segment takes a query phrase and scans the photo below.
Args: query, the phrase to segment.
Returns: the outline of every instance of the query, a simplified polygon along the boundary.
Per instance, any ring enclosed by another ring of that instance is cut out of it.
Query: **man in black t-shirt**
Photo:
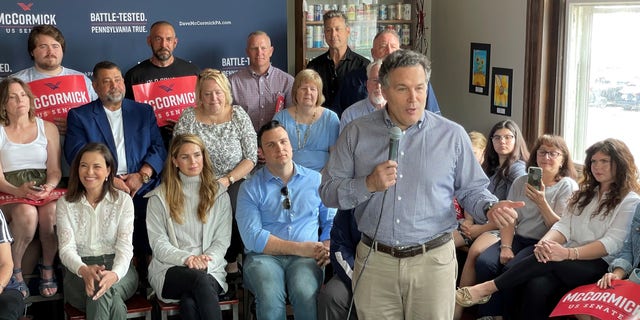
[[[175,34],[173,26],[167,21],[159,21],[152,24],[147,42],[152,51],[152,57],[141,62],[127,71],[125,75],[126,97],[133,100],[134,96],[132,86],[139,84],[159,81],[177,77],[192,75],[198,76],[199,68],[190,62],[184,60],[173,56],[173,51],[177,47],[178,39]]]

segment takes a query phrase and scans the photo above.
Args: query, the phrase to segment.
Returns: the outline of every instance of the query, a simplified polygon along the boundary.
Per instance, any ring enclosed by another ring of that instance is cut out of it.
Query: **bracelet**
[[[567,257],[566,259],[568,260],[572,260],[571,257],[571,249],[569,248],[567,248],[567,254],[568,252]]]
[[[500,245],[501,250],[503,248],[513,249],[512,248],[512,246],[508,245]]]
[[[574,260],[579,260],[579,252],[577,248],[575,247],[574,246],[573,250],[575,254],[575,256]]]

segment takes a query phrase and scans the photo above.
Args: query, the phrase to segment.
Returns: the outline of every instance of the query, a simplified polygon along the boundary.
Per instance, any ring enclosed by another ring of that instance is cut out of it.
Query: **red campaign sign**
[[[45,199],[41,200],[34,200],[23,198],[17,197],[13,195],[5,193],[0,192],[0,206],[8,204],[18,203],[22,203],[37,206],[41,206],[58,199],[66,193],[67,189],[63,188],[56,188],[51,192],[49,197]]]
[[[85,81],[84,75],[64,75],[42,79],[29,82],[29,86],[35,97],[35,112],[36,116],[48,121],[61,118],[66,119],[67,115],[69,109],[92,102]]]
[[[551,314],[552,317],[558,316],[569,315],[585,314],[597,317],[601,319],[618,319],[622,320],[633,319],[640,319],[640,285],[628,280],[614,280],[612,283],[612,288],[605,289],[601,289],[595,284],[591,284],[578,287],[566,294],[560,301]]]
[[[169,124],[169,120],[177,121],[185,107],[195,106],[195,87],[197,78],[194,74],[193,76],[178,77],[154,82],[140,84],[132,86],[135,99],[138,102],[150,104],[153,108],[159,125],[161,127]]]

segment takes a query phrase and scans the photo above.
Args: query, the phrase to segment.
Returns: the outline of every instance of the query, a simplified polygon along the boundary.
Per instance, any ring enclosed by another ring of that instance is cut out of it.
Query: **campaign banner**
[[[19,197],[9,194],[0,192],[0,206],[8,204],[20,203],[32,205],[37,206],[41,206],[46,204],[52,201],[54,201],[65,195],[67,188],[56,188],[50,192],[50,194],[48,198],[40,200],[33,200],[25,198]]]
[[[551,314],[552,317],[559,316],[584,314],[593,316],[603,319],[618,319],[622,320],[635,319],[640,319],[640,285],[627,280],[613,280],[611,288],[605,289],[601,289],[595,284],[591,284],[578,287],[566,294],[560,301]]]
[[[98,61],[107,60],[117,63],[124,74],[130,68],[151,57],[152,53],[146,41],[151,26],[155,21],[164,20],[173,24],[179,42],[173,53],[177,57],[193,63],[201,69],[216,68],[229,75],[248,66],[249,60],[245,52],[247,36],[253,31],[262,30],[270,35],[274,51],[272,58],[273,65],[287,71],[287,5],[292,6],[294,1],[276,0],[262,1],[246,0],[222,1],[183,0],[179,2],[160,5],[156,0],[122,0],[100,1],[72,0],[31,0],[27,2],[6,0],[0,2],[0,79],[34,65],[27,48],[28,34],[35,25],[48,24],[56,26],[65,36],[65,49],[62,65],[81,72],[90,77],[94,66]]]
[[[35,97],[35,112],[37,116],[45,120],[53,122],[54,119],[66,118],[69,109],[89,103],[91,100],[83,75],[65,75],[37,80],[27,83]]]
[[[144,83],[132,86],[134,94],[135,101],[148,104],[153,107],[157,120],[158,126],[162,127],[170,123],[168,119],[177,122],[182,112],[186,107],[195,106],[195,87],[197,78],[194,74],[193,76],[188,76],[172,78],[148,83]]]

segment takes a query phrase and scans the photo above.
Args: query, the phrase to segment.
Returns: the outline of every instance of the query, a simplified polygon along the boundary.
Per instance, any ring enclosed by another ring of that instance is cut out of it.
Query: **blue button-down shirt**
[[[354,208],[359,230],[370,237],[374,236],[379,215],[382,215],[376,239],[382,243],[395,246],[416,245],[430,240],[444,233],[453,231],[457,227],[456,214],[453,208],[453,198],[457,197],[460,204],[470,212],[477,221],[487,221],[483,209],[486,203],[498,201],[487,189],[489,181],[474,156],[468,136],[462,126],[426,110],[421,120],[404,131],[399,144],[397,183],[385,192],[370,193],[367,189],[365,179],[377,165],[388,159],[389,139],[389,130],[393,125],[385,108],[355,120],[345,127],[336,144],[324,171],[321,189],[321,197],[327,206],[343,209]]]
[[[336,210],[324,206],[319,196],[318,191],[321,179],[320,174],[316,171],[294,164],[294,173],[287,184],[288,192],[291,204],[291,209],[284,209],[283,202],[285,198],[281,193],[281,188],[285,186],[281,179],[271,174],[266,166],[260,169],[249,179],[242,184],[237,198],[236,215],[239,231],[244,243],[247,252],[262,253],[271,234],[283,240],[302,242],[311,241],[316,242],[330,239],[330,233]]]

